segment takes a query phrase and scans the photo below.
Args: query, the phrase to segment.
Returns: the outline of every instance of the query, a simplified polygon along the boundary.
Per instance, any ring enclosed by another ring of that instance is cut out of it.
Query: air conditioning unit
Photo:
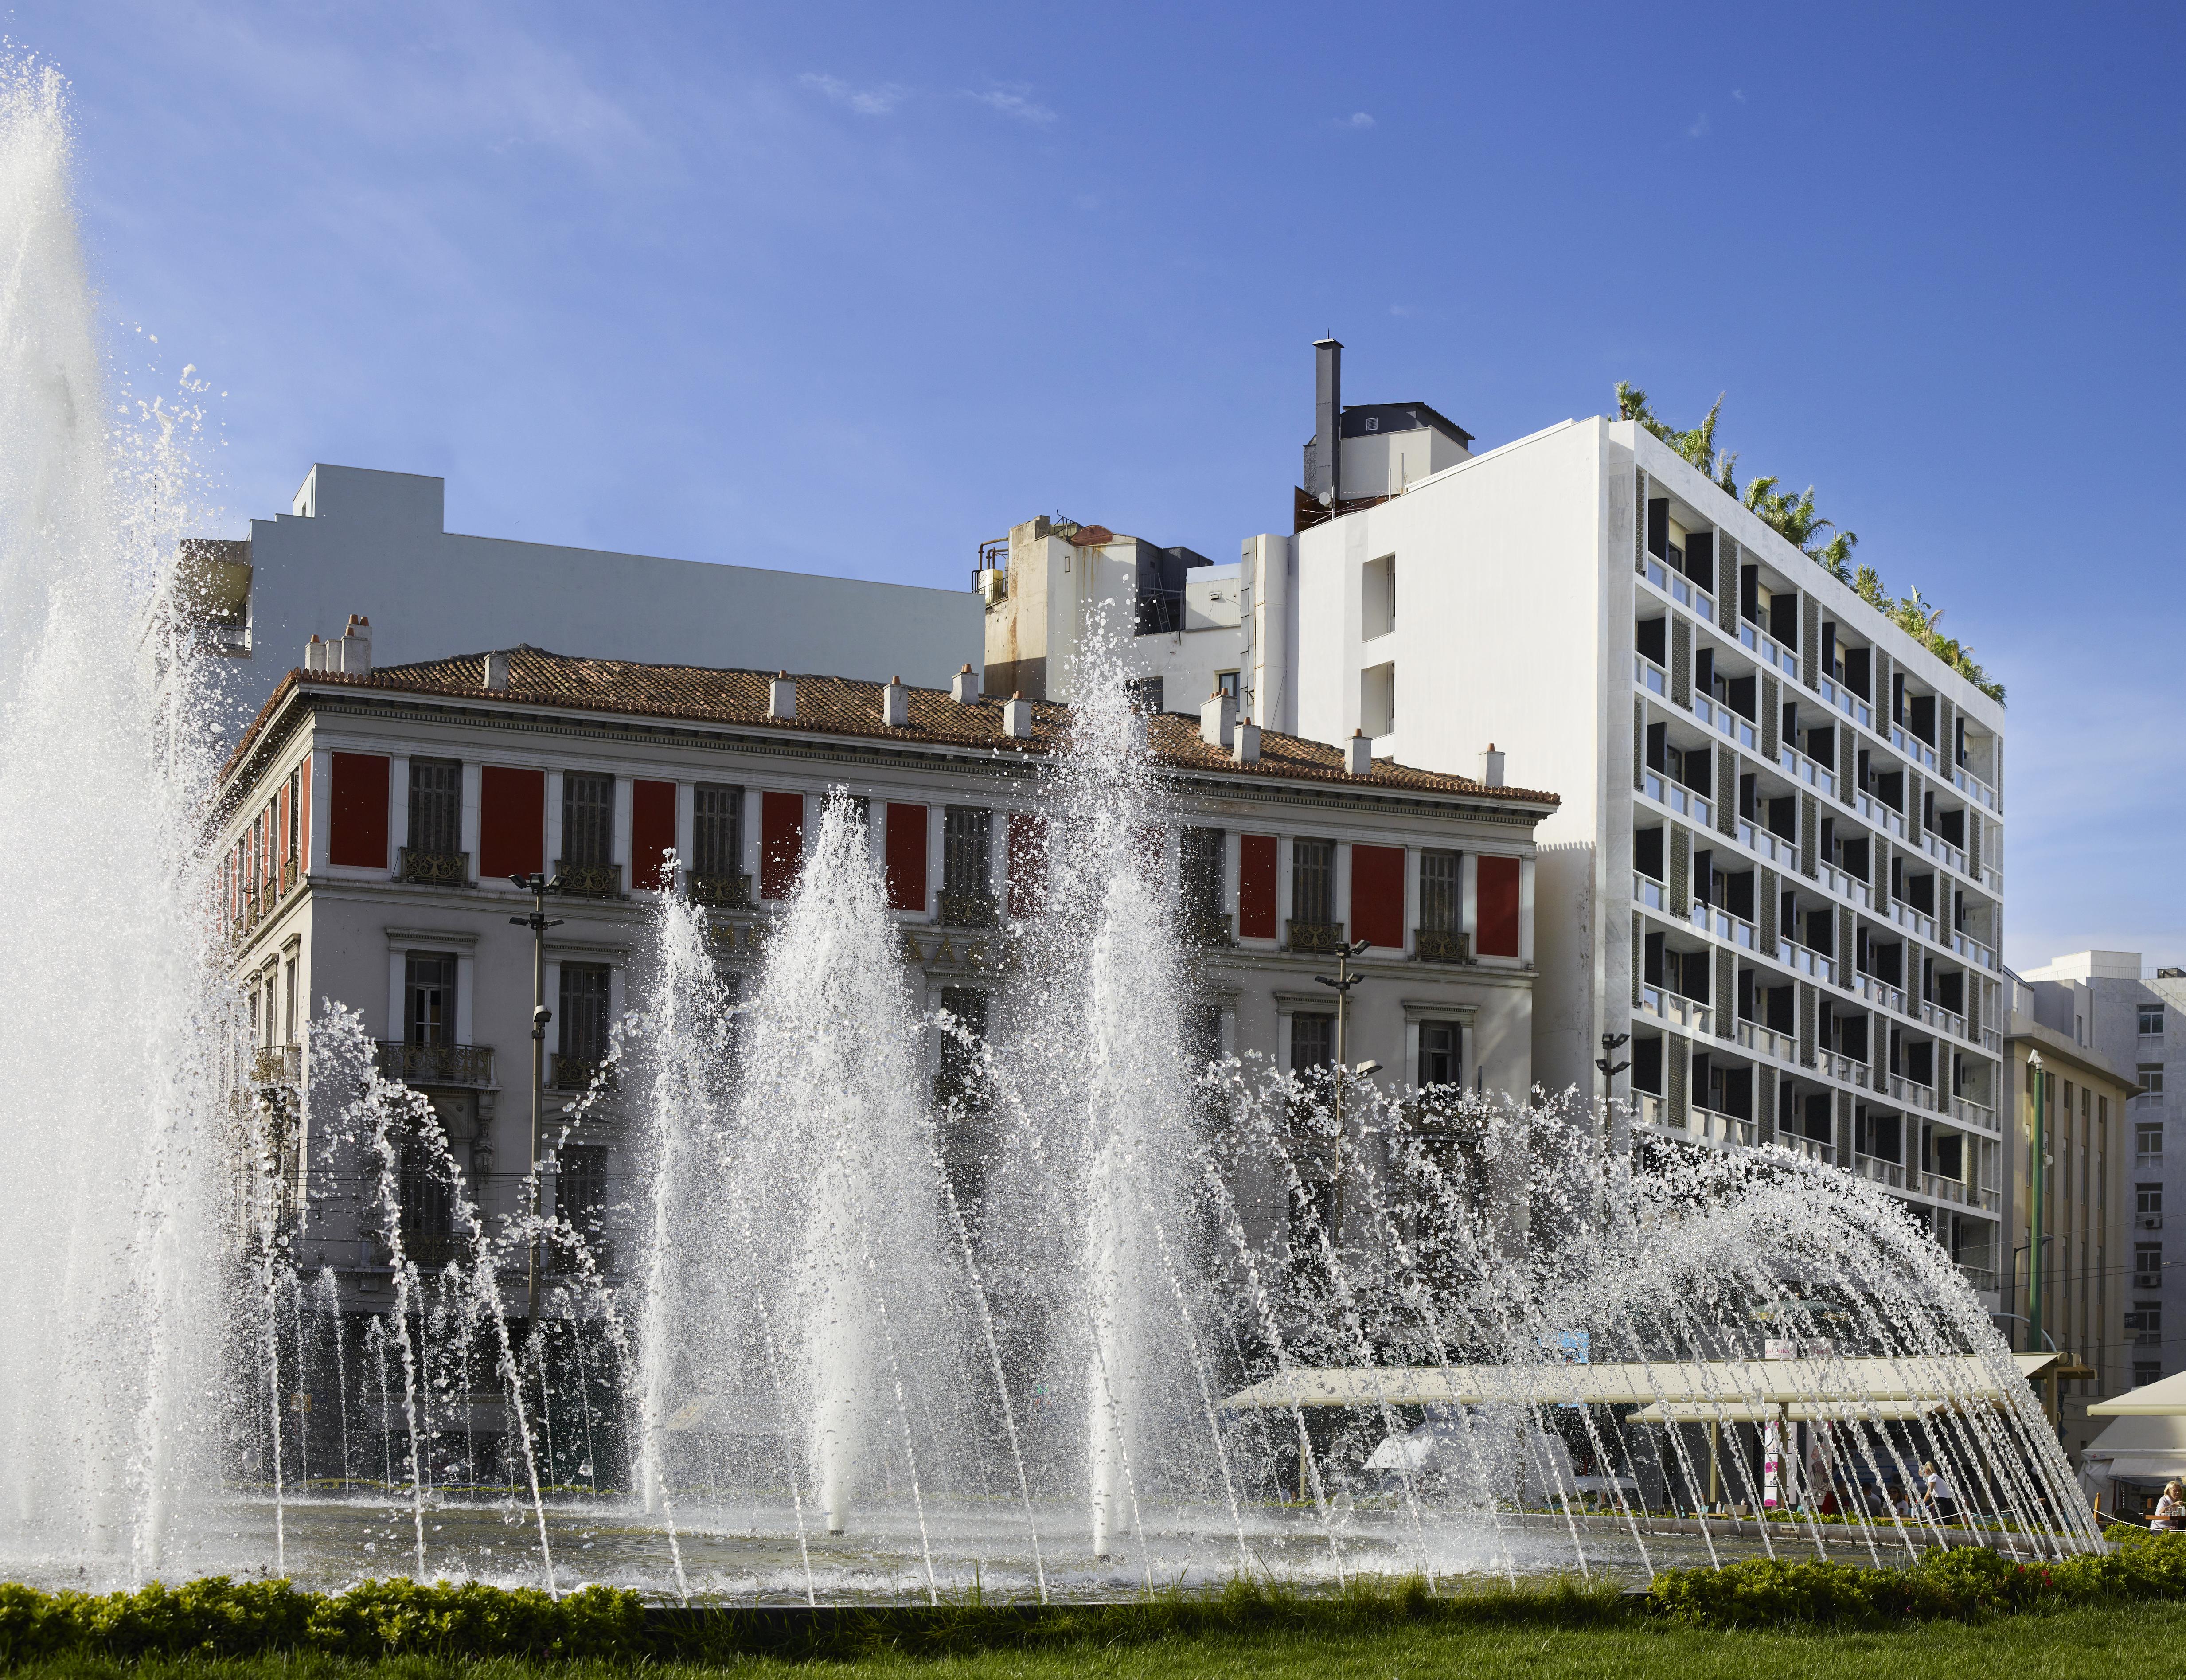
[[[2162,1215],[2158,1212],[2144,1212],[2136,1215],[2136,1228],[2143,1230],[2155,1231],[2162,1229]]]

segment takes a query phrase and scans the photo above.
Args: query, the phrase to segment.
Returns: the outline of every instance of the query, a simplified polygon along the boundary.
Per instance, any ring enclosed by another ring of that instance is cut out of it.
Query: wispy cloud
[[[1344,129],[1359,130],[1371,129],[1376,126],[1375,118],[1369,113],[1363,111],[1356,111],[1347,116],[1331,119],[1331,126]]]
[[[887,82],[865,87],[857,87],[833,76],[807,72],[799,78],[799,85],[817,92],[831,101],[863,116],[876,117],[889,115],[908,97],[911,90],[900,84]]]
[[[970,93],[969,97],[1001,115],[1036,126],[1047,126],[1058,120],[1058,113],[1032,98],[1029,87],[1021,84]]]
[[[1398,318],[1411,318],[1418,315],[1419,311],[1415,306],[1404,304],[1393,303],[1389,307],[1390,316]]]
[[[1706,137],[1710,132],[1710,124],[1707,114],[1704,112],[1699,114],[1685,132],[1689,139],[1698,140]]]
[[[1741,89],[1733,88],[1731,96],[1735,101],[1741,104],[1746,102],[1746,97]]]

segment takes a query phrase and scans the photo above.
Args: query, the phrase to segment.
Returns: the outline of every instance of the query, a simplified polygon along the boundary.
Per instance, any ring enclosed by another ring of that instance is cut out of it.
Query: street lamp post
[[[539,1174],[546,1030],[552,1015],[544,1001],[543,939],[546,931],[562,923],[544,915],[545,895],[562,890],[559,875],[550,879],[542,871],[528,875],[513,873],[508,878],[519,890],[532,893],[535,905],[529,916],[512,916],[511,923],[530,927],[535,941],[535,996],[531,1022],[531,1080],[526,1201],[527,1319],[535,1323],[540,1313],[538,1219],[540,1206]]]
[[[2030,1050],[2029,1065],[2032,1078],[2034,1104],[2030,1162],[2029,1324],[2031,1347],[2037,1352],[2043,1336],[2044,1244],[2046,1159],[2045,1115],[2043,1064],[2037,1050]]]
[[[1350,972],[1348,961],[1370,949],[1370,942],[1363,938],[1338,946],[1338,971],[1336,977],[1314,976],[1316,983],[1332,988],[1337,996],[1335,1029],[1335,1137],[1331,1181],[1331,1213],[1329,1233],[1331,1247],[1340,1246],[1342,1204],[1342,1151],[1345,1128],[1344,1090],[1347,1071],[1347,1010],[1348,993],[1364,977]],[[1362,1064],[1361,1073],[1374,1072],[1379,1064]]]

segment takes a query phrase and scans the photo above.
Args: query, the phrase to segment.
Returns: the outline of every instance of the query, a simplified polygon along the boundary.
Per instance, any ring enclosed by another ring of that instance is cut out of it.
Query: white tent
[[[2186,1414],[2186,1373],[2183,1373],[2134,1388],[2114,1398],[2093,1403],[2088,1408],[2088,1415],[2117,1417],[2150,1416],[2171,1416]]]
[[[2174,1412],[2166,1414],[2135,1414],[2116,1417],[2081,1453],[2081,1480],[2090,1494],[2108,1492],[2105,1484],[2112,1480],[2157,1484],[2176,1478],[2186,1481],[2186,1413]]]

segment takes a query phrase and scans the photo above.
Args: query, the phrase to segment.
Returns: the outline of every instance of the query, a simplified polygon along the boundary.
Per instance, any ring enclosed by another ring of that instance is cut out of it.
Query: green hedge
[[[2020,1564],[1983,1548],[1956,1548],[1897,1568],[1763,1560],[1660,1574],[1644,1594],[1557,1579],[1515,1591],[1485,1582],[1432,1593],[1422,1581],[1363,1581],[1336,1593],[1304,1593],[1282,1585],[1238,1581],[1215,1593],[1162,1593],[1121,1604],[1041,1606],[972,1602],[931,1606],[704,1610],[648,1609],[636,1593],[593,1586],[558,1599],[537,1590],[371,1580],[336,1595],[298,1591],[285,1581],[235,1582],[221,1576],[106,1596],[0,1584],[0,1667],[76,1653],[117,1659],[305,1653],[364,1659],[402,1655],[602,1660],[630,1663],[717,1660],[764,1653],[793,1658],[849,1658],[883,1651],[931,1655],[1229,1634],[1342,1635],[1409,1623],[1461,1627],[1672,1623],[1714,1628],[1891,1626],[2186,1595],[2186,1537],[2122,1532],[2115,1552],[2044,1565]]]

